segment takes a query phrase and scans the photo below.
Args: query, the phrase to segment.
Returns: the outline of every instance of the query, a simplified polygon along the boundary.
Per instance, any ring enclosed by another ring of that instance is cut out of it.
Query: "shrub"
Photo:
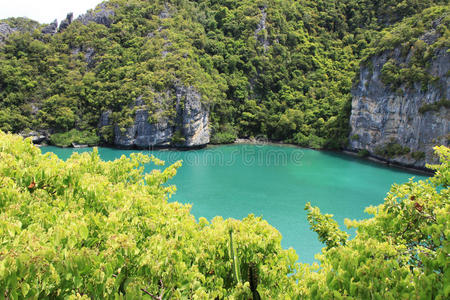
[[[308,212],[308,219],[312,228],[328,246],[317,258],[320,260],[320,268],[304,268],[295,276],[299,283],[302,299],[448,299],[450,295],[448,287],[448,266],[449,244],[447,238],[450,228],[449,175],[450,149],[443,146],[434,148],[441,159],[441,165],[427,166],[436,170],[435,176],[428,180],[415,182],[411,179],[407,184],[393,185],[383,204],[367,208],[366,212],[374,216],[370,219],[359,221],[345,220],[347,227],[357,229],[355,238],[349,240],[345,232],[341,231],[330,215],[322,215],[318,209],[308,204],[305,208]]]
[[[80,131],[73,129],[69,131],[64,133],[58,133],[51,135],[50,140],[51,144],[61,147],[68,147],[72,145],[72,143],[83,145],[95,146],[100,142],[100,138],[92,131]]]
[[[236,139],[237,137],[234,133],[228,132],[221,132],[214,134],[211,139],[211,144],[229,144],[233,143]]]
[[[176,130],[171,140],[171,144],[175,146],[179,146],[183,145],[186,141],[186,140],[181,131],[182,130]]]
[[[355,134],[351,136],[351,140],[356,141],[358,141],[360,138],[361,137],[357,134]]]
[[[450,100],[444,99],[442,99],[435,103],[431,103],[422,105],[419,109],[419,113],[423,114],[430,111],[438,111],[443,107],[447,109],[450,109]]]
[[[411,154],[412,158],[416,160],[417,161],[425,159],[426,156],[424,152],[422,151],[415,151],[417,152],[412,152]]]
[[[370,152],[369,151],[365,149],[362,149],[358,151],[357,155],[362,158],[368,157],[370,154]]]
[[[44,155],[28,140],[0,132],[0,278],[0,296],[9,299],[63,299],[80,295],[92,299],[113,299],[117,298],[140,299],[153,295],[163,295],[164,299],[184,299],[193,298],[208,299],[221,298],[248,299],[253,292],[247,280],[251,264],[259,271],[258,293],[266,299],[278,299],[287,295],[294,298],[296,285],[288,275],[294,271],[294,264],[298,257],[293,250],[282,250],[281,235],[265,221],[251,215],[241,221],[217,217],[210,222],[203,218],[198,221],[190,214],[190,206],[166,201],[177,189],[166,182],[176,174],[180,161],[164,169],[158,159],[134,153],[130,158],[124,156],[112,162],[102,162],[96,149],[91,153],[75,154],[65,162],[52,155]],[[236,280],[233,274],[233,257],[239,260],[241,280]],[[152,172],[145,175],[143,164],[154,163]],[[229,253],[229,243],[233,243],[234,255]],[[234,233],[230,242],[230,229]]]
[[[410,152],[410,148],[402,145],[396,142],[391,142],[383,146],[378,146],[375,150],[375,154],[386,158],[391,158],[399,156],[408,154]]]

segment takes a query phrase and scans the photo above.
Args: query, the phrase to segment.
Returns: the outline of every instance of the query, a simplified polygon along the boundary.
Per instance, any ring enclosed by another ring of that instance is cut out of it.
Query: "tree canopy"
[[[392,186],[382,206],[366,208],[373,218],[357,221],[346,221],[347,226],[358,228],[354,239],[338,228],[331,215],[322,215],[317,207],[306,206],[311,227],[327,246],[317,257],[320,263],[311,265],[297,262],[298,257],[293,249],[282,250],[280,233],[261,218],[250,215],[241,221],[216,217],[210,222],[203,218],[196,221],[187,205],[166,201],[177,189],[169,183],[182,162],[163,168],[163,162],[154,157],[135,154],[109,162],[101,161],[96,150],[91,153],[75,154],[65,162],[50,153],[44,155],[28,140],[0,132],[0,296],[9,299],[65,298],[74,299],[105,298],[109,299],[138,298],[256,299],[260,298],[285,299],[447,299],[450,295],[449,283],[450,179],[450,149],[445,147],[435,148],[443,163],[434,167],[436,175],[427,180]],[[154,164],[151,173],[143,174],[143,164]]]
[[[106,24],[90,23],[74,20],[68,27],[53,35],[43,34],[40,26],[22,19],[9,19],[5,22],[20,29],[11,35],[0,48],[0,129],[13,132],[46,129],[54,133],[65,133],[75,129],[84,133],[74,135],[100,134],[98,124],[101,113],[110,109],[115,124],[123,128],[132,123],[134,114],[133,104],[138,97],[151,107],[152,121],[157,117],[156,111],[165,105],[155,100],[179,83],[195,87],[202,95],[203,101],[211,107],[211,124],[214,142],[229,142],[238,136],[245,137],[264,135],[273,140],[278,140],[315,148],[340,148],[347,145],[352,84],[361,61],[376,53],[400,45],[406,49],[417,48],[417,57],[410,68],[387,66],[383,74],[387,82],[395,84],[400,80],[425,82],[432,79],[426,74],[426,66],[436,49],[448,47],[448,7],[445,0],[406,0],[402,1],[382,0],[332,0],[312,1],[274,0],[242,1],[234,0],[164,1],[110,0],[93,10],[92,15],[106,9],[115,12]],[[430,48],[419,41],[419,35],[436,20],[440,20],[438,32],[443,39]],[[104,135],[104,142],[111,142],[113,135]]]

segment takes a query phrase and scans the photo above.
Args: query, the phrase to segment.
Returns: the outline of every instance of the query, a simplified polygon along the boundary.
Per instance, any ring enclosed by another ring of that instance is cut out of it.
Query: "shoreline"
[[[70,148],[74,149],[98,147],[103,147],[115,149],[128,150],[166,150],[187,151],[204,149],[208,147],[231,145],[271,145],[291,147],[334,153],[342,154],[348,156],[359,159],[363,161],[368,161],[391,168],[395,168],[421,174],[422,175],[431,176],[434,174],[433,170],[423,167],[417,167],[409,165],[405,165],[390,161],[386,159],[369,154],[367,157],[362,157],[358,156],[357,152],[349,149],[337,150],[318,149],[303,147],[293,144],[269,140],[267,139],[254,139],[238,138],[233,143],[223,144],[208,144],[189,147],[179,147],[167,145],[168,146],[154,146],[146,148],[132,147],[121,147],[107,144],[92,146],[81,145],[84,147],[73,147],[75,146],[63,147],[46,144],[33,143],[37,147],[51,146],[61,148]]]
[[[263,145],[271,145],[286,146],[317,151],[328,152],[342,154],[356,158],[357,158],[363,161],[368,161],[391,168],[395,168],[410,171],[417,173],[421,175],[432,176],[434,175],[434,171],[425,167],[418,167],[399,163],[390,161],[381,157],[376,156],[371,154],[365,157],[360,157],[356,151],[348,149],[336,150],[322,149],[318,149],[303,147],[293,144],[268,140],[264,142],[260,142],[256,139],[238,139],[233,143],[229,145],[236,144]]]

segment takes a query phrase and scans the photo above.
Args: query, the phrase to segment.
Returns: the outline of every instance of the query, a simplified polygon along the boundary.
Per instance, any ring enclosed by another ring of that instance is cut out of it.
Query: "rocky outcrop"
[[[58,27],[58,21],[55,19],[53,22],[43,28],[42,31],[43,34],[50,34],[52,35],[57,33]]]
[[[267,37],[266,26],[267,14],[266,10],[267,6],[262,6],[264,7],[260,7],[261,14],[260,21],[258,24],[254,34],[256,40],[263,46],[264,50],[265,53],[270,45],[269,41]]]
[[[115,14],[114,10],[108,8],[106,3],[102,3],[94,10],[92,10],[82,15],[77,18],[77,21],[79,21],[85,25],[87,25],[91,22],[96,22],[94,23],[105,25],[106,27],[110,27],[113,21],[113,18]]]
[[[33,143],[38,145],[41,144],[46,144],[48,141],[48,136],[49,138],[48,132],[42,131],[32,131],[28,132],[22,132],[20,135],[24,138],[31,138]]]
[[[152,107],[160,107],[152,110],[142,100],[138,99],[134,106],[135,113],[133,126],[125,128],[121,128],[113,123],[110,117],[112,112],[104,112],[101,117],[99,126],[101,127],[114,125],[114,142],[115,146],[127,148],[134,148],[167,147],[171,146],[180,147],[198,147],[208,144],[210,140],[209,119],[209,111],[201,101],[201,95],[192,87],[188,87],[180,85],[175,85],[172,91],[168,92],[157,99]],[[172,110],[176,113],[172,115],[166,113]],[[158,105],[163,103],[165,107]]]
[[[201,95],[192,87],[181,86],[176,88],[177,108],[181,125],[181,132],[185,139],[182,146],[193,147],[208,144],[210,140],[209,121],[209,111],[204,106],[201,101]],[[183,107],[180,106],[182,102]]]
[[[407,65],[413,54],[403,55],[398,48],[373,57],[361,68],[359,82],[352,91],[353,98],[352,103],[350,145],[351,150],[366,150],[374,156],[384,156],[388,161],[404,165],[422,168],[428,163],[436,163],[437,159],[433,154],[433,146],[438,145],[448,145],[450,136],[449,124],[450,114],[448,107],[449,83],[450,56],[446,49],[438,49],[426,71],[437,79],[424,86],[420,83],[407,84],[403,83],[395,90],[382,82],[382,68],[390,60],[402,65]],[[437,40],[432,33],[427,33],[421,38],[427,43],[432,43]],[[388,152],[388,156],[382,154]]]
[[[83,60],[87,63],[87,67],[89,68],[93,68],[94,67],[96,62],[95,58],[96,52],[94,48],[90,47],[85,48],[83,47],[79,47],[72,50],[71,53],[74,56],[78,56],[81,52],[83,55]]]
[[[5,23],[0,23],[0,44],[2,44],[7,38],[10,34],[16,31],[16,29],[9,26],[9,24]]]
[[[73,13],[69,13],[68,15],[67,13],[66,19],[62,20],[60,25],[58,31],[61,31],[60,32],[64,30],[72,23],[73,19]]]

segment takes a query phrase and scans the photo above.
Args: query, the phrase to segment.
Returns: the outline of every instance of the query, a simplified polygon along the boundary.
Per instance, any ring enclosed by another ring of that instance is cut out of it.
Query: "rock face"
[[[68,15],[67,13],[66,19],[62,20],[60,26],[59,25],[59,30],[60,32],[64,30],[72,23],[73,19],[73,13],[69,13]]]
[[[85,48],[83,47],[79,47],[72,50],[71,53],[74,56],[78,56],[81,52],[84,56],[84,58],[83,60],[87,63],[87,67],[89,68],[93,68],[94,67],[96,62],[95,58],[96,52],[94,48],[90,47]]]
[[[12,28],[6,23],[0,23],[0,44],[4,42],[10,34],[17,30],[13,28]]]
[[[352,91],[353,98],[352,103],[350,145],[351,150],[368,150],[373,156],[379,156],[380,150],[388,145],[394,145],[403,147],[410,153],[391,156],[388,161],[410,166],[422,168],[427,163],[436,163],[437,159],[433,154],[433,147],[437,145],[449,145],[449,127],[450,113],[448,108],[448,99],[450,94],[449,81],[450,56],[446,49],[438,49],[426,72],[438,78],[438,82],[430,83],[425,90],[420,83],[415,83],[412,87],[405,84],[395,91],[384,84],[381,79],[381,71],[384,64],[391,59],[399,63],[407,64],[412,55],[402,56],[399,48],[373,57],[368,65],[373,67],[362,66],[360,72],[360,78],[359,82]],[[431,33],[427,33],[421,39],[428,43],[432,43],[436,40]],[[430,107],[431,104],[435,104],[433,109],[427,111],[423,109],[424,105]],[[435,105],[440,102],[446,105]]]
[[[122,129],[112,123],[110,116],[111,112],[104,112],[101,117],[99,127],[114,125],[114,144],[119,147],[130,148],[135,147],[139,148],[162,147],[176,146],[177,147],[198,147],[208,144],[210,140],[209,119],[209,111],[201,102],[201,95],[192,87],[176,85],[173,92],[168,92],[164,95],[164,99],[155,100],[163,103],[176,112],[173,116],[167,116],[168,107],[160,108],[156,111],[151,113],[149,108],[142,100],[138,99],[134,106],[135,111],[134,124],[128,128]],[[150,117],[156,114],[160,116],[156,121],[152,122]]]
[[[57,33],[58,27],[58,22],[55,18],[55,20],[47,26],[42,29],[42,33],[45,34],[50,34],[52,35]]]
[[[203,105],[200,100],[202,96],[192,87],[186,87],[182,86],[176,88],[177,105],[181,122],[181,132],[185,139],[183,146],[191,147],[204,145],[210,142],[209,120],[209,112]],[[184,107],[180,108],[180,103],[184,98]]]
[[[90,24],[88,23],[93,22],[104,25],[108,27],[112,24],[113,20],[113,18],[115,14],[113,10],[107,8],[106,3],[102,3],[94,10],[92,10],[83,15],[80,16],[76,19],[85,25]]]
[[[266,34],[265,33],[266,28],[267,12],[266,13],[267,6],[262,6],[264,7],[260,7],[261,15],[259,24],[258,24],[254,34],[256,40],[262,45],[263,45],[264,51],[265,52],[266,52],[270,44]]]
[[[36,144],[46,144],[47,141],[48,143],[48,132],[42,131],[30,131],[32,132],[23,133],[19,134],[24,138],[31,138],[33,143]]]

